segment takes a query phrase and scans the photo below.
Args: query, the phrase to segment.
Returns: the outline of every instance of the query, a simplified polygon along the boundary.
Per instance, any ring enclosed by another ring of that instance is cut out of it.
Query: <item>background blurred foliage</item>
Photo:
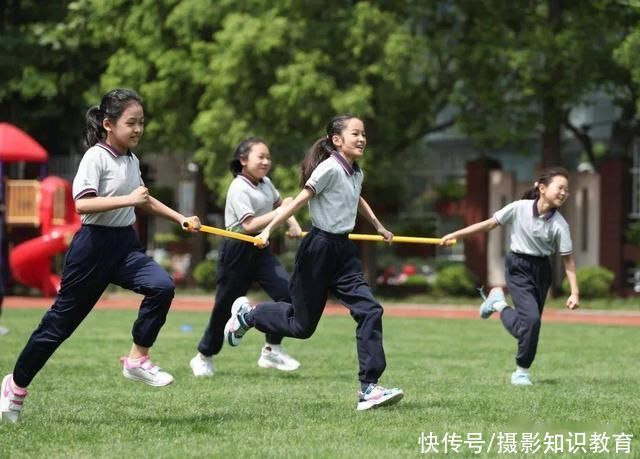
[[[336,113],[351,112],[365,119],[370,144],[366,157],[366,194],[376,207],[396,210],[405,172],[411,167],[406,151],[428,133],[453,125],[482,151],[531,139],[541,139],[541,161],[561,163],[561,142],[556,142],[562,129],[570,131],[582,144],[588,157],[597,164],[588,127],[572,125],[571,110],[587,102],[594,92],[607,92],[621,109],[611,144],[623,148],[637,132],[636,119],[640,65],[635,58],[640,41],[638,1],[604,0],[565,2],[558,0],[343,1],[333,0],[142,0],[135,2],[120,0],[31,1],[9,0],[0,4],[0,117],[29,131],[54,154],[80,150],[84,111],[108,89],[118,86],[133,87],[144,96],[148,122],[143,151],[193,152],[203,168],[206,182],[222,201],[228,180],[227,163],[235,145],[249,134],[264,137],[272,149],[278,185],[285,195],[298,189],[296,167],[307,147],[322,134],[326,121]]]

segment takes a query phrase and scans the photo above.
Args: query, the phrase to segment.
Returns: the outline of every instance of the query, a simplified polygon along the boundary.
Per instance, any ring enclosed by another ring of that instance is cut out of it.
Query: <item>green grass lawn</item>
[[[537,385],[527,388],[512,388],[507,382],[513,367],[515,342],[496,321],[385,318],[385,344],[388,365],[381,384],[402,387],[405,399],[394,407],[356,412],[357,370],[353,321],[347,317],[324,317],[315,335],[307,341],[285,340],[285,348],[302,362],[302,368],[292,374],[260,369],[256,364],[263,336],[252,330],[238,349],[225,348],[215,361],[217,372],[213,379],[193,379],[188,366],[208,314],[171,312],[151,356],[177,379],[167,388],[154,388],[122,378],[118,358],[130,349],[130,328],[136,312],[96,310],[58,351],[32,383],[20,424],[0,424],[0,457],[66,458],[121,457],[377,457],[612,457],[615,450],[614,434],[632,433],[631,452],[618,457],[640,457],[640,391],[640,349],[638,328],[543,323],[539,354],[531,375]],[[18,353],[42,315],[42,311],[7,309],[2,320],[12,331],[0,340],[0,373],[10,373]],[[537,454],[499,454],[497,439],[500,433],[516,433],[518,451],[522,434],[539,435],[540,449]],[[479,432],[487,442],[495,435],[492,451],[477,455],[463,442]],[[609,454],[591,454],[588,439],[593,432],[607,435]],[[566,453],[569,433],[586,434],[587,453]],[[562,436],[565,453],[544,452],[546,434]],[[421,433],[437,438],[439,453],[421,454]],[[459,452],[444,452],[442,441],[445,435],[463,440]]]

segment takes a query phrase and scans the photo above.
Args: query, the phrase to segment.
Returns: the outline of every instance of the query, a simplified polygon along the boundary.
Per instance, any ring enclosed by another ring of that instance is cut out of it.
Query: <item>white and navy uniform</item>
[[[17,361],[13,377],[16,384],[25,388],[62,342],[69,337],[91,310],[107,287],[111,283],[144,295],[137,318],[132,329],[133,343],[143,347],[152,347],[165,320],[174,294],[174,284],[167,272],[147,256],[134,230],[135,215],[133,206],[104,212],[81,215],[82,226],[74,236],[65,257],[60,289],[53,305],[47,312],[29,340]],[[85,151],[73,183],[73,195],[75,200],[90,195],[106,197],[127,195],[143,184],[138,159],[132,152],[120,154],[107,144],[99,143]]]
[[[537,200],[520,200],[509,204],[495,213],[494,218],[499,225],[511,224],[512,229],[511,234],[510,252],[506,258],[505,265],[507,286],[514,302],[515,308],[504,308],[500,315],[503,325],[518,341],[518,350],[515,363],[521,368],[530,368],[536,354],[541,324],[541,317],[552,277],[549,255],[558,252],[562,255],[570,255],[573,249],[568,223],[555,208],[543,215],[538,214]]]
[[[258,282],[268,295],[275,301],[290,301],[289,288],[289,275],[279,261],[272,253],[269,247],[262,249],[243,241],[225,238],[220,248],[217,266],[217,283],[215,301],[210,319],[198,346],[198,351],[205,356],[211,356],[219,353],[224,342],[224,327],[231,315],[231,307],[235,299],[246,294],[254,281]],[[248,217],[258,217],[268,213],[281,204],[281,197],[269,178],[265,177],[257,183],[246,175],[238,174],[230,185],[226,196],[225,211],[225,227],[230,231],[245,233],[242,224]],[[267,334],[266,341],[271,344],[281,344],[282,336]]]
[[[352,166],[337,152],[320,163],[304,186],[315,193],[309,204],[313,228],[301,243],[296,255],[295,265],[290,284],[291,302],[263,303],[246,315],[247,322],[263,332],[304,339],[309,338],[314,332],[325,308],[329,292],[333,293],[339,301],[347,307],[358,324],[356,330],[359,365],[359,380],[363,383],[377,383],[386,366],[382,337],[382,307],[375,299],[362,273],[362,264],[356,246],[348,237],[355,225],[363,179],[363,174],[356,162]]]

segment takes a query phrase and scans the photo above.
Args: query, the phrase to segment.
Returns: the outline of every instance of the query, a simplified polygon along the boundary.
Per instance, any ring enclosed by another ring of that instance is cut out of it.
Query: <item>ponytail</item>
[[[323,161],[330,157],[336,150],[332,140],[333,135],[340,135],[347,126],[348,121],[356,117],[350,114],[344,114],[333,117],[326,126],[326,135],[315,142],[308,151],[300,166],[301,178],[300,184],[303,188],[316,167]]]
[[[540,196],[539,186],[542,185],[548,186],[555,176],[564,176],[568,181],[569,175],[568,171],[564,168],[560,167],[549,167],[541,172],[537,179],[534,183],[534,186],[525,191],[521,199],[538,199]]]
[[[105,115],[101,111],[99,105],[90,107],[86,114],[86,127],[84,137],[86,147],[89,148],[102,140],[106,139],[106,131],[102,124]]]
[[[89,148],[97,143],[106,139],[107,133],[103,126],[103,120],[108,119],[115,124],[126,108],[132,103],[138,103],[141,107],[143,104],[142,98],[134,91],[129,89],[113,89],[104,95],[99,106],[90,107],[86,114],[86,126],[84,138],[86,147]]]
[[[300,166],[301,178],[301,187],[304,187],[312,173],[320,163],[330,157],[335,150],[332,141],[327,137],[322,137],[313,144],[306,154]]]

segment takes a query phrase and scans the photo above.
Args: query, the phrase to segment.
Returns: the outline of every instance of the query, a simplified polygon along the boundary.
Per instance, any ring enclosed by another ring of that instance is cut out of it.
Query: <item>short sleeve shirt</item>
[[[99,197],[111,197],[128,195],[137,188],[144,185],[141,175],[139,159],[130,151],[125,154],[120,154],[107,144],[99,143],[87,150],[82,158],[73,182],[73,199],[77,200],[89,194],[94,194]],[[132,225],[136,219],[133,205],[108,211],[81,215],[81,223],[86,224],[91,224],[104,226],[121,227]]]
[[[510,251],[518,253],[535,256],[547,256],[558,251],[562,255],[569,255],[573,251],[571,238],[568,224],[562,215],[555,208],[544,215],[539,214],[537,208],[537,200],[520,200],[511,203],[496,212],[493,217],[499,225],[512,224]]]
[[[240,174],[234,178],[229,187],[226,198],[225,209],[225,226],[229,231],[243,232],[242,223],[249,217],[258,217],[271,211],[280,204],[281,199],[278,191],[267,176],[256,183],[244,175]]]
[[[363,180],[363,174],[357,163],[352,165],[338,153],[334,154],[319,164],[306,182],[305,187],[311,189],[315,195],[309,202],[310,213],[313,225],[322,230],[336,234],[342,234],[350,232],[354,229]]]

